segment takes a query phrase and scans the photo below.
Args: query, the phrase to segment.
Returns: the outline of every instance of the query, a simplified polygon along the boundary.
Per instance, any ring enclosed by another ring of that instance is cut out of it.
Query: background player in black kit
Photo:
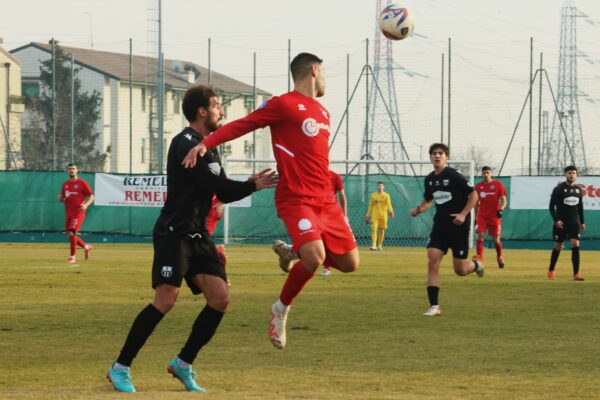
[[[552,251],[548,274],[549,279],[554,280],[555,277],[554,270],[563,246],[564,240],[568,238],[570,240],[572,253],[573,278],[576,282],[585,280],[579,273],[580,254],[579,247],[581,234],[585,228],[581,188],[574,183],[577,177],[577,170],[575,166],[569,166],[564,169],[566,181],[556,186],[552,193],[549,205],[549,210],[554,222],[553,229],[553,237],[556,243]]]
[[[442,314],[438,299],[440,284],[439,268],[442,258],[452,248],[454,272],[460,276],[465,276],[474,272],[481,278],[484,274],[484,267],[480,261],[468,261],[468,239],[470,227],[470,211],[476,204],[478,200],[478,195],[460,172],[447,166],[449,154],[449,149],[445,144],[435,143],[430,146],[429,151],[430,158],[435,170],[427,176],[424,182],[425,186],[424,197],[421,203],[410,211],[413,218],[429,209],[434,200],[436,204],[436,212],[429,242],[427,246],[428,264],[427,291],[430,304],[430,308],[423,314],[427,316],[434,316]]]
[[[218,152],[214,150],[208,151],[198,162],[194,168],[184,168],[181,162],[188,151],[220,126],[224,113],[217,95],[211,88],[201,85],[190,88],[185,94],[182,105],[183,112],[190,125],[173,138],[168,152],[167,171],[167,198],[153,231],[154,257],[152,272],[152,286],[155,291],[154,301],[140,312],[134,321],[118,358],[108,372],[108,378],[117,390],[123,392],[136,392],[130,377],[130,365],[135,357],[164,315],[174,307],[183,278],[194,294],[203,293],[207,303],[194,322],[188,339],[178,355],[167,366],[168,372],[180,380],[188,391],[205,391],[195,381],[196,375],[191,366],[200,350],[213,336],[229,303],[229,294],[225,269],[207,230],[206,220],[215,194],[223,202],[232,202],[243,198],[258,190],[276,185],[276,179],[268,169],[253,176],[246,182],[239,182],[226,179],[222,171]]]

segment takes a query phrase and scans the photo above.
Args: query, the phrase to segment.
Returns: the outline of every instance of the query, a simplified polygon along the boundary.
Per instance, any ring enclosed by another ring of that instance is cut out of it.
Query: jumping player
[[[501,235],[502,220],[503,212],[507,205],[507,193],[503,183],[497,180],[493,180],[490,166],[484,166],[482,169],[482,181],[476,184],[475,189],[479,197],[479,200],[475,208],[476,219],[477,247],[476,245],[477,253],[473,258],[477,260],[483,261],[484,241],[486,229],[492,238],[496,251],[497,261],[499,268],[504,268],[505,264],[502,255],[502,244],[500,239]]]
[[[441,314],[441,310],[438,300],[440,285],[439,269],[442,258],[452,248],[454,272],[460,276],[465,276],[474,272],[480,277],[484,277],[484,267],[480,261],[468,262],[468,241],[470,226],[470,210],[476,205],[478,198],[477,193],[468,184],[464,176],[456,170],[447,166],[449,154],[449,149],[445,144],[435,143],[429,147],[430,159],[435,170],[425,178],[424,185],[425,189],[423,201],[415,208],[411,209],[411,215],[415,217],[424,212],[435,202],[436,210],[431,234],[427,247],[428,264],[427,291],[430,307],[423,315],[428,316],[436,316]]]
[[[89,258],[92,246],[84,242],[78,234],[86,216],[86,210],[91,205],[94,200],[94,196],[88,183],[84,180],[78,177],[78,169],[75,163],[70,163],[67,167],[67,172],[70,178],[62,184],[61,193],[57,196],[58,200],[64,203],[65,207],[65,227],[70,243],[70,255],[67,261],[70,264],[76,264],[76,250],[78,246],[84,249],[85,259]]]
[[[548,274],[549,280],[554,280],[555,276],[555,267],[564,243],[565,239],[569,239],[571,246],[571,256],[573,272],[573,279],[576,281],[585,281],[579,272],[580,256],[580,249],[579,249],[581,234],[585,229],[581,187],[575,184],[577,176],[577,168],[574,166],[567,166],[564,171],[566,180],[555,187],[552,193],[549,205],[549,210],[554,222],[553,227],[553,236],[555,241],[555,245],[552,251]]]
[[[198,155],[202,155],[206,150],[263,127],[270,125],[273,149],[280,179],[275,192],[275,204],[278,215],[283,221],[292,240],[293,250],[299,254],[300,260],[291,269],[277,301],[272,305],[269,335],[272,344],[279,350],[286,346],[286,320],[292,303],[320,265],[331,265],[343,272],[353,272],[359,267],[359,255],[353,234],[340,206],[331,192],[329,177],[329,150],[330,124],[329,113],[316,99],[325,94],[325,79],[322,60],[313,54],[301,53],[294,58],[290,66],[294,84],[293,91],[266,101],[255,111],[245,117],[225,125],[190,151],[184,161],[184,165],[194,165]]]

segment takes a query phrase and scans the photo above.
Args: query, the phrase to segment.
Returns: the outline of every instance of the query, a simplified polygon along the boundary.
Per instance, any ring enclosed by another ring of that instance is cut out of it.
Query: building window
[[[146,149],[146,139],[142,138],[141,141],[141,162],[143,165],[146,161],[145,157]]]
[[[36,82],[23,82],[22,85],[22,94],[25,96],[39,97],[40,93],[40,88],[38,83]]]
[[[179,92],[175,92],[175,90],[172,95],[173,105],[173,113],[177,115],[181,114],[180,113],[181,107],[181,95]]]
[[[146,111],[146,89],[147,88],[143,87],[141,89],[141,111]]]
[[[220,152],[223,157],[226,157],[231,155],[232,153],[232,147],[231,143],[226,143],[221,145],[221,150]]]

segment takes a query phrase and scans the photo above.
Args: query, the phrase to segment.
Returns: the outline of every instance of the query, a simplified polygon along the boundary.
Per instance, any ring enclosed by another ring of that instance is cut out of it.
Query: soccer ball
[[[414,19],[412,14],[405,8],[398,4],[390,4],[381,11],[379,19],[379,26],[382,33],[386,38],[393,40],[402,40],[411,35],[414,29]]]

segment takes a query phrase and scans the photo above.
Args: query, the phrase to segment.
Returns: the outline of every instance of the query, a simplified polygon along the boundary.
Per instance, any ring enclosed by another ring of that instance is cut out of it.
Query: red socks
[[[483,261],[483,254],[484,240],[477,240],[476,248],[477,252],[477,254],[480,260]]]
[[[499,240],[498,242],[495,242],[495,246],[497,255],[497,257],[501,257],[502,253],[502,244]]]
[[[71,256],[75,256],[76,252],[77,242],[77,236],[75,235],[69,235],[70,247],[70,254]]]
[[[285,282],[280,295],[280,299],[283,304],[287,306],[292,304],[293,301],[302,290],[306,283],[313,277],[314,273],[307,271],[302,263],[302,259],[293,266],[288,275],[286,282]]]

